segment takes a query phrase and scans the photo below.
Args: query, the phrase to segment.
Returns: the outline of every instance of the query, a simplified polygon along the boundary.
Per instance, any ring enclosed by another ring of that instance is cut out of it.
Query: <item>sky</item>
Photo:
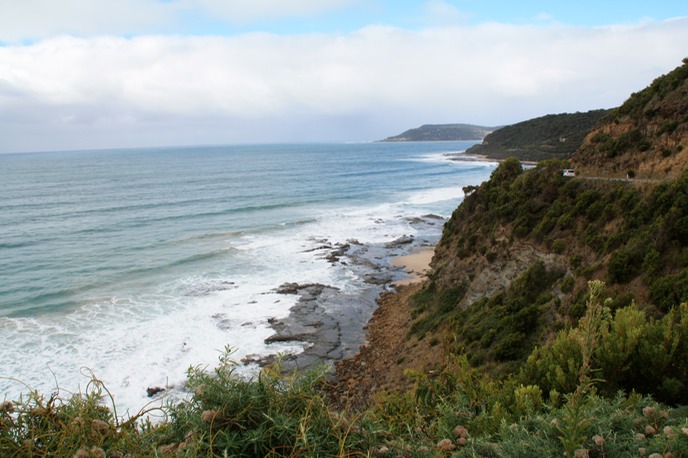
[[[455,0],[0,0],[0,152],[17,152],[132,147],[250,143],[374,141],[426,123],[465,123],[493,126],[509,124],[552,113],[572,112],[619,106],[633,92],[643,89],[655,78],[679,66],[688,53],[688,4],[683,0],[565,1]]]

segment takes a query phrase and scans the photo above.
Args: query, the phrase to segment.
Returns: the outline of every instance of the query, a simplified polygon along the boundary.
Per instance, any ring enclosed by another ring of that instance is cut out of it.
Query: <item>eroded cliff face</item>
[[[507,251],[490,262],[484,255],[476,254],[462,258],[447,256],[445,247],[441,246],[437,249],[433,265],[438,273],[435,277],[438,289],[454,288],[461,284],[465,286],[466,290],[465,295],[456,306],[465,309],[480,299],[493,296],[507,290],[512,283],[536,263],[542,262],[547,270],[561,272],[565,274],[570,271],[566,256],[550,252],[544,247],[538,246],[525,242],[518,241],[510,245]]]

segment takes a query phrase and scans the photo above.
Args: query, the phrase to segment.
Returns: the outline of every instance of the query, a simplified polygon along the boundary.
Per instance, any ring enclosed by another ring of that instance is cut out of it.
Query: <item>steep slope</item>
[[[644,178],[662,179],[679,177],[687,167],[688,161],[688,59],[684,59],[683,65],[664,76],[657,78],[650,86],[639,92],[635,93],[620,107],[614,110],[605,117],[604,121],[587,135],[581,147],[573,157],[572,162],[582,173],[590,175],[607,174],[613,176],[633,175]]]
[[[410,332],[411,341],[433,340],[447,354],[466,354],[471,364],[497,376],[517,374],[536,347],[553,341],[558,330],[569,328],[584,314],[589,280],[605,281],[611,315],[617,310],[625,310],[633,303],[648,319],[677,319],[674,310],[688,300],[688,172],[682,146],[688,139],[683,110],[686,69],[686,65],[659,79],[609,116],[597,132],[607,132],[613,142],[623,138],[632,124],[651,134],[649,148],[641,152],[635,143],[613,158],[599,149],[592,133],[574,157],[576,166],[586,174],[610,175],[632,163],[638,175],[655,176],[660,168],[663,179],[649,182],[562,177],[562,169],[572,166],[568,161],[547,160],[525,171],[517,159],[507,159],[493,173],[490,180],[479,186],[464,188],[465,198],[445,226],[442,239],[436,249],[431,280],[412,299],[414,320]],[[681,393],[688,385],[688,373],[682,368],[677,372],[658,355],[634,354],[636,369],[611,374],[606,389],[636,389],[673,401],[688,401]],[[688,331],[677,343],[681,358],[688,359]],[[673,145],[673,152],[667,155],[656,149],[658,144]],[[649,367],[655,372],[656,382],[648,382]],[[667,171],[668,160],[674,161]]]
[[[517,157],[522,160],[533,161],[555,158],[567,159],[574,153],[590,130],[603,116],[607,114],[609,110],[595,110],[584,113],[562,114],[552,114],[511,125],[501,128],[486,136],[482,144],[471,147],[467,152],[471,154],[483,155],[496,159],[504,159],[510,157]]]
[[[534,348],[552,339],[556,331],[571,325],[584,313],[589,281],[595,279],[606,281],[611,311],[634,303],[650,317],[659,317],[688,300],[688,171],[678,180],[641,187],[629,182],[601,181],[563,177],[560,170],[566,163],[550,161],[530,170],[523,170],[517,160],[511,159],[501,164],[489,181],[476,188],[466,189],[468,195],[446,225],[433,262],[434,272],[429,283],[415,298],[416,318],[410,334],[421,339],[442,334],[446,352],[467,353],[471,363],[499,375],[516,372]],[[688,384],[688,374],[683,374],[682,383]]]

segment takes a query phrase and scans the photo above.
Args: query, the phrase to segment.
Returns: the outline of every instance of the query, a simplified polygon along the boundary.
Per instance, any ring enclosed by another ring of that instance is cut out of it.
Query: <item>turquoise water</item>
[[[97,373],[128,405],[138,405],[140,388],[182,378],[189,364],[212,364],[226,342],[245,354],[263,354],[276,351],[262,342],[271,333],[266,318],[287,314],[290,301],[271,292],[286,281],[325,283],[346,291],[361,288],[359,273],[347,265],[331,266],[312,250],[325,240],[335,244],[354,239],[366,244],[385,243],[407,234],[436,241],[442,226],[416,228],[408,222],[415,217],[430,214],[448,216],[461,200],[461,187],[485,180],[494,168],[492,163],[448,160],[447,154],[464,150],[473,143],[388,143],[226,146],[113,150],[0,155],[0,377],[16,378],[36,388],[55,385],[54,373],[61,386],[84,383],[83,366]],[[8,379],[0,379],[0,393],[12,394],[25,388]],[[285,343],[278,351],[300,351]]]

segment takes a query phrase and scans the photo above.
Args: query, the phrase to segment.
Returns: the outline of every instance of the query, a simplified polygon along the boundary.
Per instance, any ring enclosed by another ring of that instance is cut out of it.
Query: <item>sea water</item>
[[[45,392],[82,390],[93,376],[103,381],[121,408],[135,412],[148,402],[146,387],[181,385],[190,366],[213,367],[226,345],[235,349],[235,358],[302,351],[299,342],[264,343],[274,331],[267,320],[286,316],[298,297],[275,293],[284,282],[321,283],[353,295],[365,285],[360,272],[347,262],[328,263],[317,249],[324,243],[340,244],[353,240],[362,245],[386,244],[405,235],[433,243],[439,239],[442,224],[414,226],[413,220],[428,214],[448,217],[462,199],[461,187],[485,181],[496,164],[467,160],[459,153],[475,142],[421,143],[295,144],[190,147],[10,154],[0,156],[0,398],[13,399],[32,388]]]

